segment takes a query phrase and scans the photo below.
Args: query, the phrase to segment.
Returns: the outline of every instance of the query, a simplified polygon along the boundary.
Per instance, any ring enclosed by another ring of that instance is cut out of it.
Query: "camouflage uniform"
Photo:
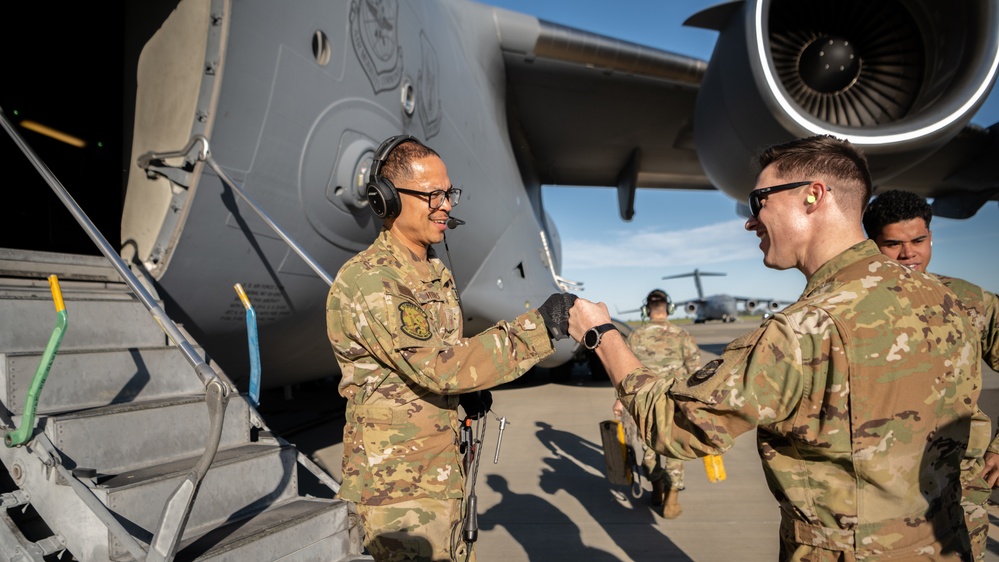
[[[343,376],[338,390],[347,400],[342,484],[339,497],[370,508],[423,498],[457,504],[464,495],[462,465],[458,449],[459,429],[458,394],[488,388],[513,380],[554,352],[543,320],[537,310],[530,310],[510,322],[502,321],[473,338],[462,338],[462,317],[453,277],[429,247],[426,261],[419,259],[389,231],[383,229],[372,245],[343,265],[330,291],[327,304],[327,331]],[[448,552],[449,537],[429,537],[435,552]],[[450,509],[456,523],[460,521],[460,509]],[[437,517],[437,513],[424,513],[424,521]]]
[[[969,444],[962,466],[963,503],[975,561],[984,559],[989,527],[989,522],[986,503],[991,494],[991,489],[981,475],[984,465],[984,453],[989,452],[999,454],[999,436],[989,444],[991,433],[991,421],[986,414],[979,409],[973,418]],[[969,308],[976,326],[981,333],[982,357],[993,370],[999,370],[999,298],[978,286],[956,278],[937,276],[939,280],[954,292],[965,307]]]
[[[635,416],[645,441],[672,456],[690,459],[729,450],[736,436],[755,429],[767,482],[781,509],[781,560],[956,560],[971,553],[961,502],[960,472],[981,387],[980,340],[969,313],[950,291],[931,276],[910,270],[882,255],[870,240],[852,247],[825,263],[809,280],[799,300],[763,323],[760,328],[732,342],[721,355],[680,383],[642,368],[630,373],[617,388],[623,402]]]
[[[682,380],[699,368],[701,363],[700,351],[690,334],[666,320],[648,322],[634,330],[627,338],[628,346],[643,364],[662,376],[670,376]],[[684,490],[684,479],[683,460],[667,458],[665,462],[665,470],[659,465],[659,454],[653,449],[645,445],[642,467],[649,480],[654,481],[666,476],[669,488]],[[624,423],[634,425],[631,416],[624,416]]]

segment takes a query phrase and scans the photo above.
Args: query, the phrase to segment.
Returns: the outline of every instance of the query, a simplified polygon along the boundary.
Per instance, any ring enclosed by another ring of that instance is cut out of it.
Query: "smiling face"
[[[755,232],[760,241],[759,246],[764,255],[763,261],[766,266],[775,269],[782,270],[800,266],[803,262],[803,257],[799,255],[804,246],[805,236],[804,198],[803,191],[809,188],[807,184],[797,188],[769,193],[761,202],[762,207],[757,217],[750,218],[745,225],[746,229]],[[797,181],[801,178],[785,178],[778,176],[774,166],[768,166],[759,174],[754,190]]]
[[[883,254],[916,271],[926,272],[932,254],[932,235],[922,217],[884,225],[880,234],[874,240]]]
[[[389,229],[397,235],[407,247],[419,256],[426,256],[427,248],[431,245],[442,241],[451,209],[450,202],[445,198],[441,208],[430,210],[427,196],[400,192],[401,210],[399,216],[392,219]],[[412,161],[410,179],[398,181],[395,187],[427,193],[437,190],[448,190],[451,186],[446,167],[438,156],[428,156]]]

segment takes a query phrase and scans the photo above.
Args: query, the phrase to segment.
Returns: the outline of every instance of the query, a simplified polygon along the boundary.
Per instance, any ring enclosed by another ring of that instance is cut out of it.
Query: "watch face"
[[[598,343],[600,338],[600,333],[594,328],[592,328],[586,332],[584,336],[584,344],[588,349],[592,349],[596,347]]]

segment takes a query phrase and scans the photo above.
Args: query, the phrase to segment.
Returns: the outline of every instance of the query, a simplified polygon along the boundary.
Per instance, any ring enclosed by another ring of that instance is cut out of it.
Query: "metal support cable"
[[[331,287],[334,279],[293,239],[224,171],[220,165],[212,156],[208,139],[202,135],[198,134],[193,136],[186,146],[179,151],[163,152],[147,152],[139,157],[137,163],[139,167],[148,171],[151,166],[166,159],[183,157],[187,163],[192,164],[196,161],[203,161],[207,163],[222,181],[248,205],[285,243],[289,245],[310,268]]]

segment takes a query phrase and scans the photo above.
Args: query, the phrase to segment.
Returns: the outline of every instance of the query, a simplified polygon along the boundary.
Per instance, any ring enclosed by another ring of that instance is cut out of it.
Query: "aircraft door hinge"
[[[162,177],[168,180],[175,186],[187,190],[190,186],[193,169],[193,165],[185,161],[185,165],[181,167],[170,166],[160,161],[154,161],[149,163],[146,169],[146,177],[153,180],[157,177]]]

